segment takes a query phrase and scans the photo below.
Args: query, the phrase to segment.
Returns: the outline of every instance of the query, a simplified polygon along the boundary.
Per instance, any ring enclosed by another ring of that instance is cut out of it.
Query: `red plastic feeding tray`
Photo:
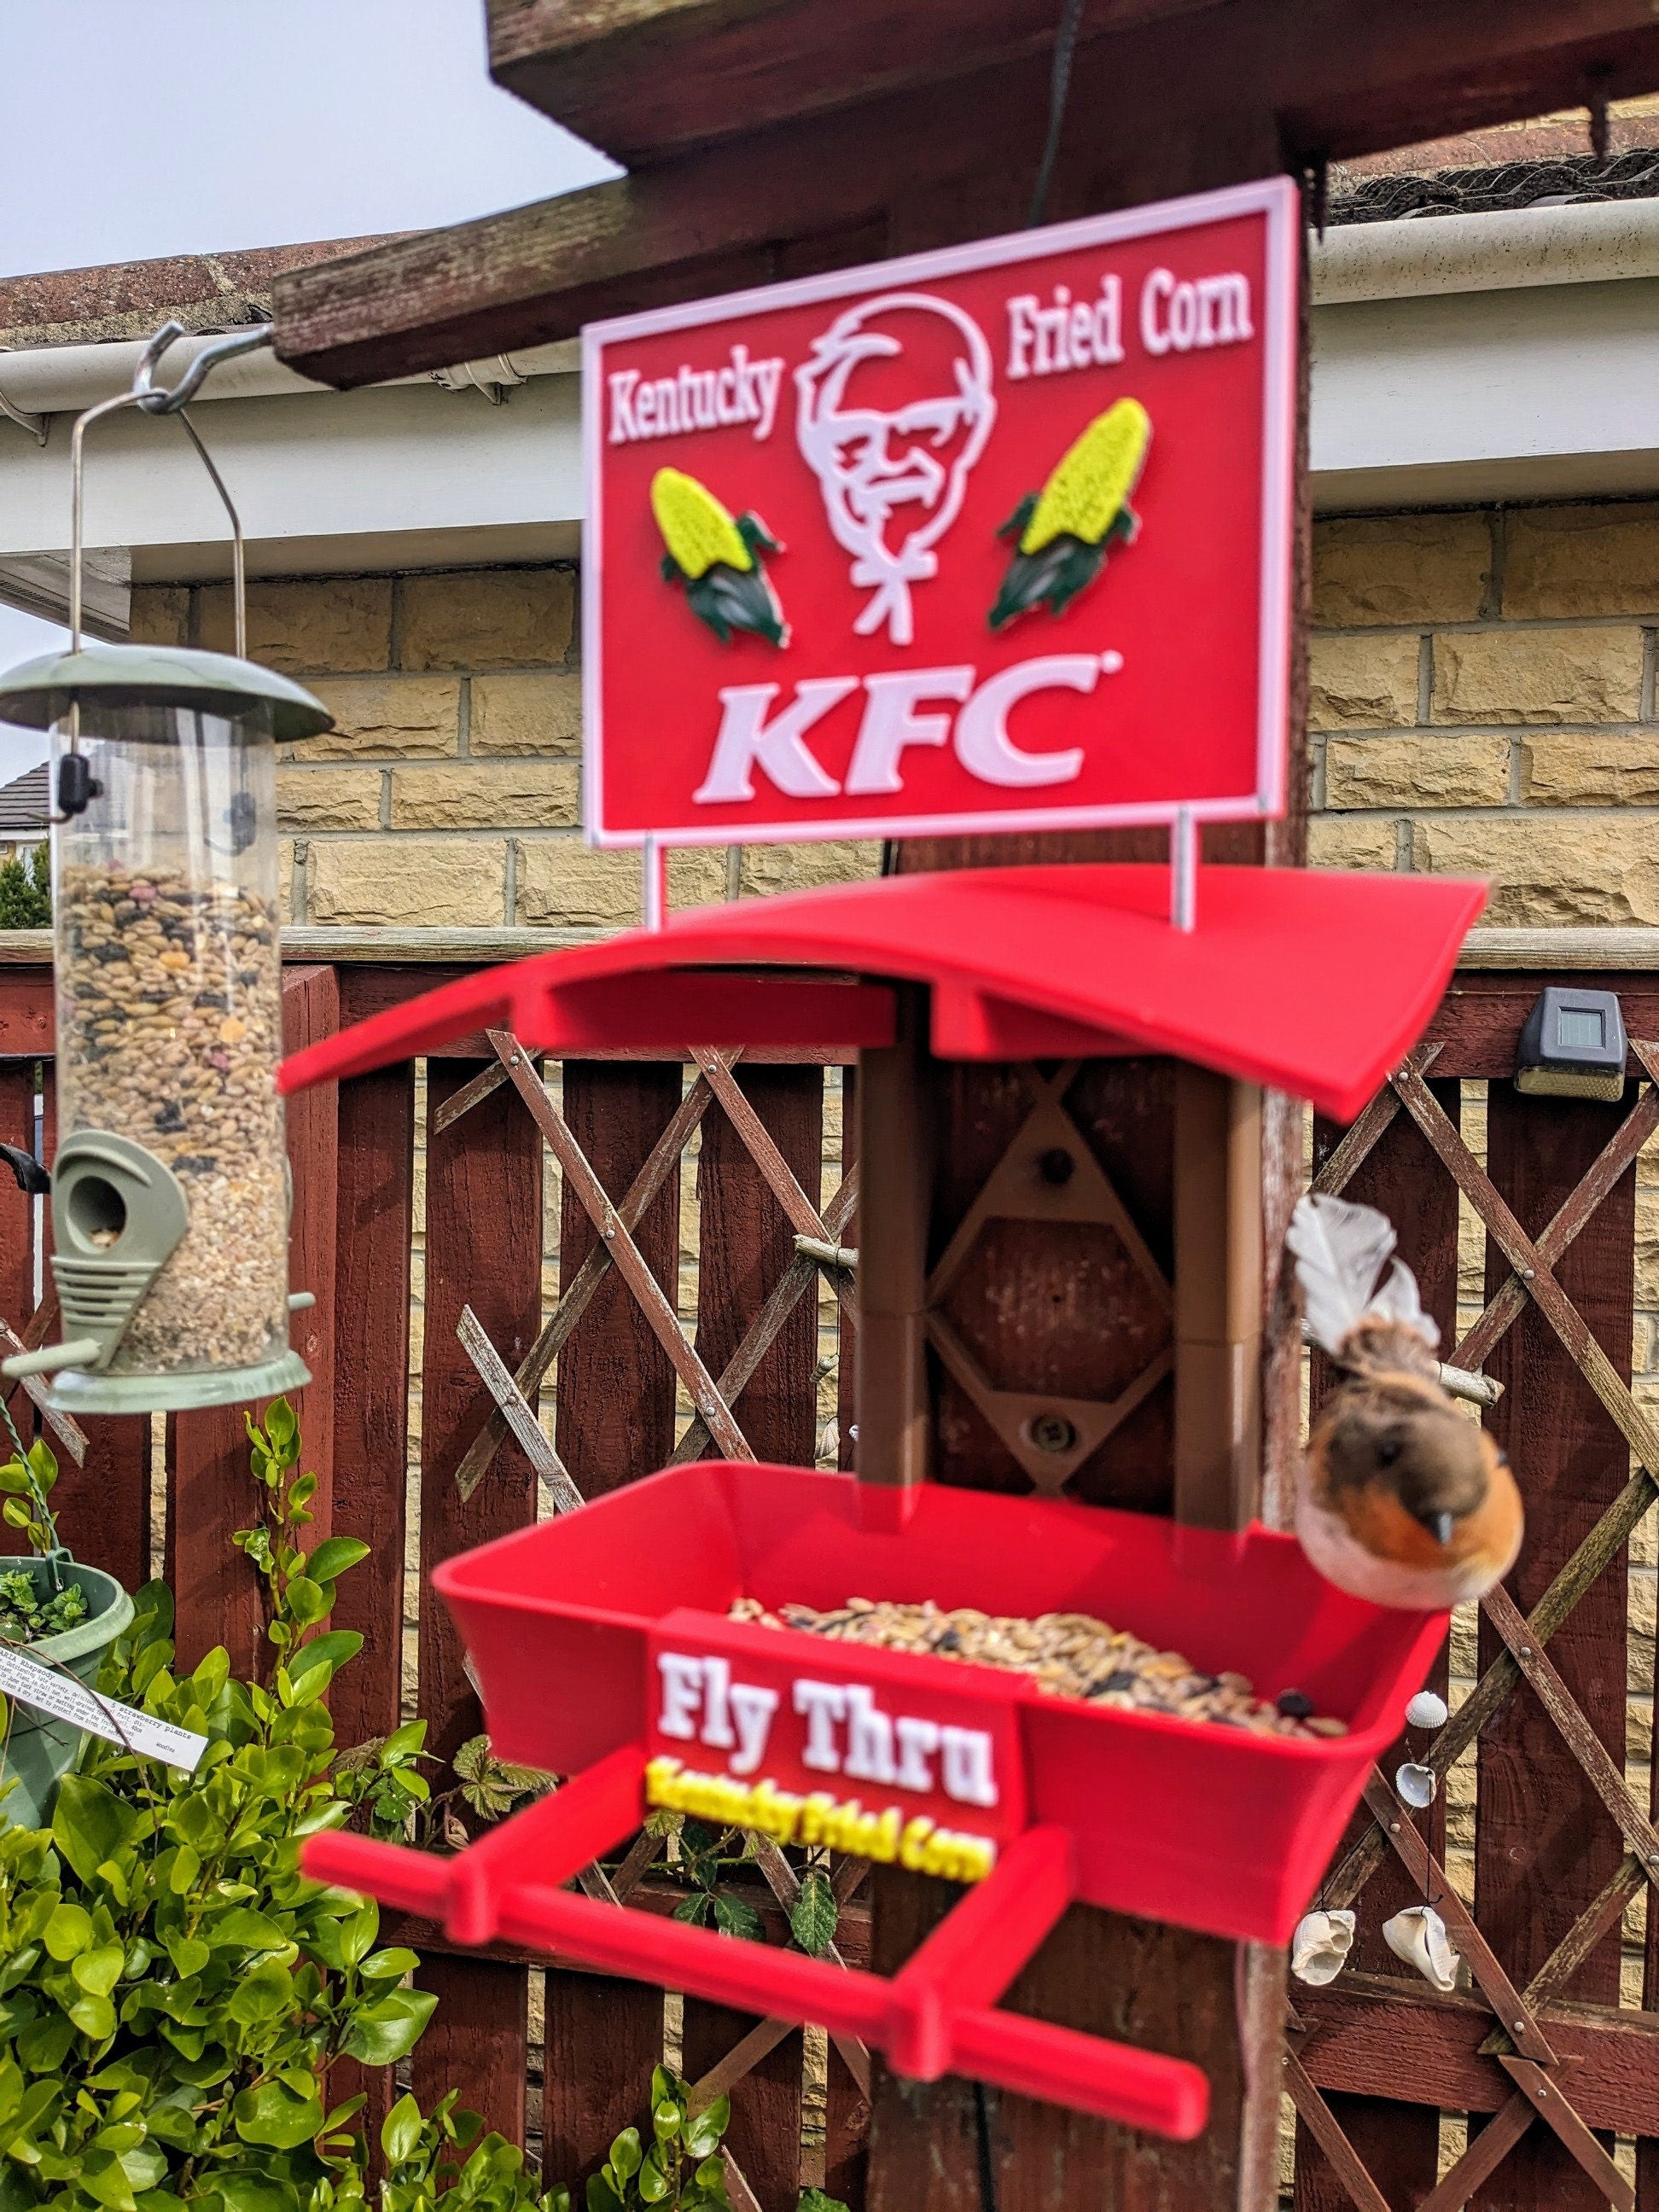
[[[1206,2118],[1207,2085],[1194,2066],[998,2010],[996,2002],[1074,1899],[1239,1939],[1285,1942],[1446,1630],[1446,1617],[1383,1610],[1340,1593],[1316,1573],[1292,1538],[1255,1528],[1237,1538],[1121,1511],[929,1486],[902,1493],[790,1467],[706,1463],[675,1469],[445,1564],[434,1577],[470,1648],[497,1751],[574,1778],[565,1787],[447,1860],[343,1833],[309,1841],[307,1871],[445,1921],[457,1942],[515,1941],[727,2004],[861,2036],[917,2079],[956,2071],[1175,2136],[1196,2135]],[[641,1824],[649,1798],[730,1822],[971,1878],[962,1901],[893,1980],[610,1905],[562,1886]],[[1266,1698],[1293,1686],[1349,1727],[1340,1739],[1288,1739],[1047,1696],[1023,1674],[731,1621],[735,1598],[835,1607],[855,1595],[1011,1614],[1085,1612],[1185,1655],[1206,1670],[1242,1670]]]

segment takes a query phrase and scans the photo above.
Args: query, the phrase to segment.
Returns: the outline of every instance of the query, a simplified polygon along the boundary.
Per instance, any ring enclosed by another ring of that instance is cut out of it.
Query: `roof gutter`
[[[1320,307],[1362,301],[1659,276],[1659,198],[1530,207],[1511,211],[1418,216],[1398,221],[1334,225],[1311,249],[1314,305]]]
[[[146,342],[121,341],[0,350],[0,410],[31,416],[76,411],[129,390]],[[573,374],[580,363],[578,342],[566,341],[393,380],[408,386],[434,383],[450,390],[477,389],[493,398],[497,391],[538,376]],[[196,404],[218,400],[331,392],[331,388],[297,374],[266,349],[224,362],[213,371]],[[184,374],[216,334],[194,334],[177,341],[166,355],[163,380],[169,383]]]
[[[1313,298],[1318,307],[1386,299],[1659,276],[1659,199],[1643,199],[1335,226],[1312,246]],[[0,350],[0,410],[33,416],[81,410],[128,389],[144,347],[142,340]],[[478,389],[489,396],[532,378],[574,373],[579,365],[579,344],[565,341],[392,381],[408,386],[432,382],[451,390]],[[201,401],[283,396],[331,391],[262,351],[226,362],[214,371]],[[168,349],[167,376],[182,374],[211,338],[194,333]]]

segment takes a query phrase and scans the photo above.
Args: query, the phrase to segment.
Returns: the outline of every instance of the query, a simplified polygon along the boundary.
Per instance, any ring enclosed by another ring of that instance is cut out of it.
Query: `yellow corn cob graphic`
[[[719,562],[744,574],[754,569],[754,557],[740,535],[732,514],[700,482],[679,471],[666,467],[658,470],[649,488],[652,510],[667,550],[687,580],[696,582]]]
[[[1018,545],[1021,554],[1036,554],[1064,533],[1087,545],[1099,545],[1133,490],[1145,459],[1152,427],[1146,410],[1136,399],[1125,398],[1096,417],[1068,449],[1048,478]]]
[[[781,648],[787,643],[788,628],[761,556],[783,551],[759,517],[748,511],[734,517],[702,483],[683,472],[665,466],[653,476],[648,496],[665,549],[660,568],[664,581],[684,591],[688,605],[725,646],[736,630],[751,632]]]
[[[996,534],[1016,548],[988,618],[994,632],[1042,605],[1058,617],[1101,572],[1111,544],[1134,542],[1140,520],[1128,503],[1146,462],[1152,427],[1146,409],[1134,398],[1123,398],[1093,419],[1064,453],[1039,492],[1027,493]]]

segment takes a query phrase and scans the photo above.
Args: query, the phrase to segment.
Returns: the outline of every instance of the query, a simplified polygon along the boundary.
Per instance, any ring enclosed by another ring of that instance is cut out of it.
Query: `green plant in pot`
[[[133,1617],[133,1600],[112,1576],[77,1562],[61,1543],[49,1499],[58,1474],[57,1460],[43,1439],[25,1449],[20,1448],[0,1469],[0,1491],[5,1522],[26,1535],[31,1552],[0,1557],[0,1642],[23,1647],[35,1658],[93,1686],[107,1649],[130,1628]],[[87,1740],[76,1726],[15,1699],[7,1699],[3,1740],[3,1783],[0,1784],[0,1820],[33,1829],[49,1821],[61,1778],[79,1763]]]

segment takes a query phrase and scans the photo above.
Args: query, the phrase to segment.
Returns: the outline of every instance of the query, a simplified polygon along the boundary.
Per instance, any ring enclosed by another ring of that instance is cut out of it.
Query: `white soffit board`
[[[491,549],[497,535],[525,548],[517,557],[546,557],[573,549],[580,509],[578,379],[568,374],[538,376],[513,388],[505,405],[492,405],[478,391],[447,391],[428,380],[346,394],[320,392],[221,402],[193,410],[193,419],[239,505],[253,572],[366,566],[371,555],[391,565],[418,566],[512,556]],[[228,572],[228,523],[210,483],[178,423],[125,413],[94,426],[86,441],[86,544],[131,550],[135,576],[184,578]],[[0,421],[0,570],[14,557],[61,552],[69,534],[69,416],[58,414],[45,449]],[[354,540],[340,559],[325,557],[325,548]]]
[[[1369,300],[1316,308],[1310,440],[1315,505],[1322,510],[1652,492],[1659,489],[1659,276]]]

